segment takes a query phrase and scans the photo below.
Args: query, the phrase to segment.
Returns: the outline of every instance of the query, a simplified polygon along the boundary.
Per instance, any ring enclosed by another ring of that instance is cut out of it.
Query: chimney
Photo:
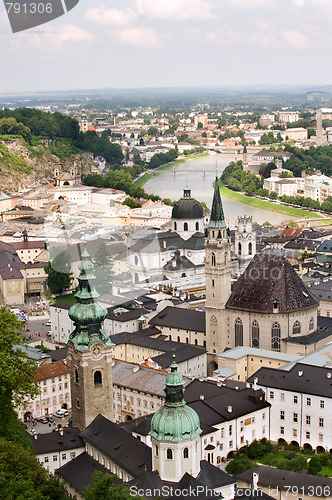
[[[62,426],[59,430],[59,433],[62,437],[64,433]]]
[[[232,409],[233,411],[232,406],[229,405],[227,408],[227,411],[230,413],[232,413]]]
[[[38,437],[36,432],[33,437],[34,437],[34,438],[36,441]]]

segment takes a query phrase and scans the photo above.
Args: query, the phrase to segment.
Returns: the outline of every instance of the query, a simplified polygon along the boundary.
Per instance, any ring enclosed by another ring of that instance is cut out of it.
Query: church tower
[[[184,399],[184,381],[182,376],[178,371],[175,359],[170,367],[171,371],[166,378],[166,399],[164,404],[153,416],[151,422],[151,429],[150,433],[152,445],[152,471],[158,471],[161,479],[165,481],[175,482],[179,482],[185,473],[187,473],[196,478],[200,471],[200,442],[199,438],[202,431],[200,425],[198,414],[190,407],[186,403]]]
[[[243,171],[248,172],[249,168],[248,167],[248,154],[246,145],[245,144],[243,151]]]
[[[206,286],[206,302],[205,306],[206,314],[206,326],[207,348],[209,354],[221,353],[227,345],[225,318],[225,306],[230,296],[231,290],[231,241],[229,228],[226,225],[217,177],[216,177],[213,201],[211,212],[210,221],[205,230],[205,264]]]
[[[89,254],[85,249],[82,254],[82,260],[78,266],[80,273],[78,277],[79,289],[75,296],[78,301],[69,309],[69,316],[74,323],[75,327],[69,338],[68,347],[68,353],[70,364],[72,412],[72,425],[77,427],[81,430],[85,429],[99,413],[113,421],[113,396],[112,373],[112,361],[113,345],[108,335],[102,328],[102,324],[107,314],[107,309],[96,301],[99,295],[93,285],[95,278],[93,274],[94,265],[91,261]]]

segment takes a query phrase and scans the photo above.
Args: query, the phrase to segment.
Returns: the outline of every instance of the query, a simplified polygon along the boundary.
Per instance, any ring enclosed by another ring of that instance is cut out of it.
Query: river
[[[148,181],[144,186],[145,191],[149,193],[157,194],[163,198],[169,198],[174,201],[182,197],[184,188],[188,182],[192,196],[201,202],[205,202],[208,207],[211,208],[213,193],[213,183],[215,179],[216,163],[217,161],[218,177],[229,163],[234,160],[234,154],[227,153],[189,159],[185,162],[169,170],[165,170],[159,175]],[[234,226],[237,216],[252,215],[255,222],[260,223],[268,221],[273,225],[278,225],[286,221],[295,220],[291,216],[254,207],[223,197],[223,205],[226,218],[230,226]]]

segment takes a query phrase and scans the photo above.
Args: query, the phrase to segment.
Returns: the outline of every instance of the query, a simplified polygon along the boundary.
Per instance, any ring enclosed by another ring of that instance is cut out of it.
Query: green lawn
[[[63,303],[72,304],[76,303],[76,301],[74,293],[72,294],[61,295],[56,297],[55,298],[55,303]]]
[[[223,183],[219,180],[220,191],[222,195],[230,199],[252,206],[272,211],[277,212],[283,213],[289,215],[298,216],[302,218],[308,217],[309,218],[315,218],[322,217],[314,212],[305,211],[299,208],[285,206],[248,196],[242,194],[238,192],[232,190],[223,185]]]

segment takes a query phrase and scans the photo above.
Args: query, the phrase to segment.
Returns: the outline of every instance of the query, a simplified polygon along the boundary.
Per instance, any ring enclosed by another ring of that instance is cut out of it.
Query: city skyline
[[[3,7],[0,16],[1,37],[0,62],[3,69],[0,92],[38,91],[74,89],[168,87],[213,87],[271,85],[325,85],[331,82],[331,72],[326,63],[326,55],[331,39],[329,26],[332,16],[332,4],[327,0],[268,0],[226,0],[222,2],[213,0],[148,0],[105,1],[93,6],[86,0],[81,0],[75,8],[64,16],[40,27],[15,34],[11,33],[9,22]]]

